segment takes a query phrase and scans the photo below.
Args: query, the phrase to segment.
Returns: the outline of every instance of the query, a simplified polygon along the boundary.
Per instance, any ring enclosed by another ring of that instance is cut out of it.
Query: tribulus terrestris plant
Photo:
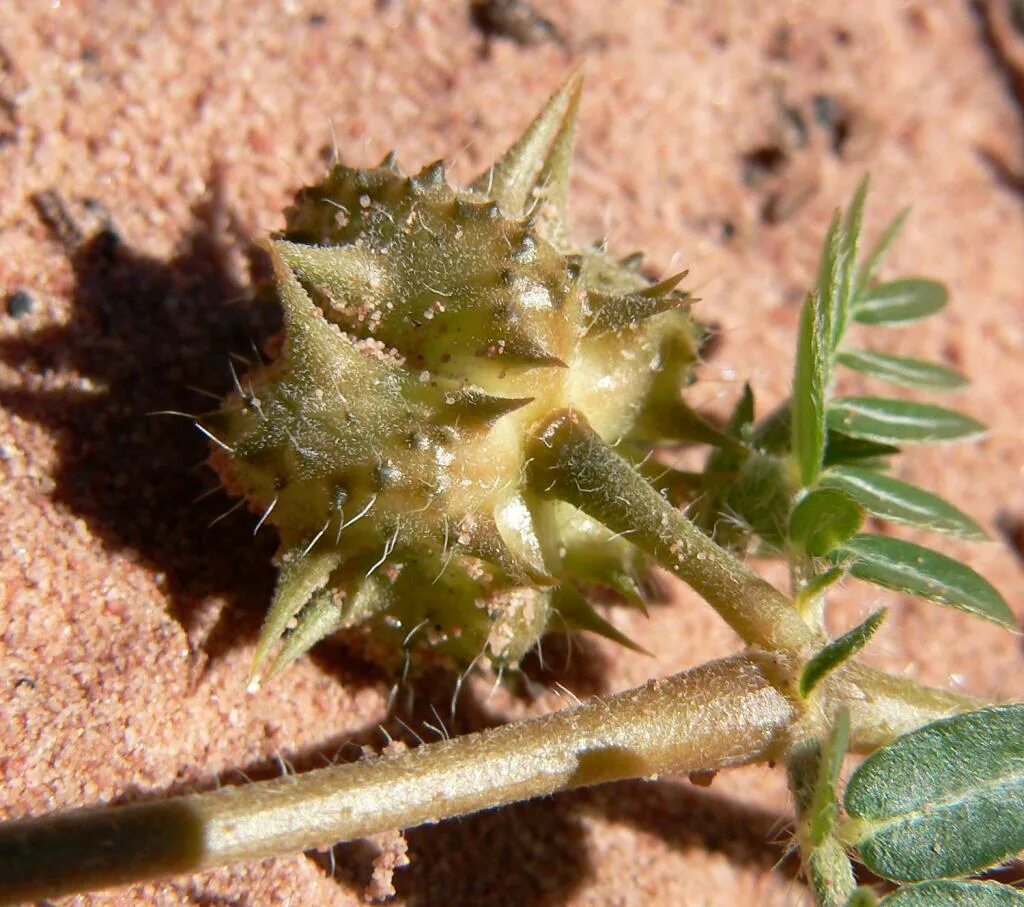
[[[708,772],[755,762],[780,763],[788,773],[797,815],[795,838],[815,902],[824,907],[876,904],[876,891],[855,883],[854,861],[896,884],[884,905],[1020,905],[1024,894],[1009,886],[969,879],[1024,849],[1024,706],[984,704],[871,669],[856,659],[886,617],[884,608],[836,639],[824,629],[829,588],[848,577],[950,606],[1013,629],[1013,614],[995,589],[966,565],[915,543],[860,531],[867,515],[972,540],[985,537],[979,526],[953,505],[886,472],[902,445],[953,441],[982,433],[979,422],[941,406],[886,397],[834,397],[831,386],[839,365],[894,384],[942,391],[965,381],[945,366],[852,347],[852,325],[900,325],[933,315],[947,303],[942,285],[919,277],[878,283],[878,266],[903,222],[899,217],[867,256],[858,246],[868,183],[831,225],[801,318],[790,402],[759,418],[748,386],[725,427],[713,426],[682,401],[705,335],[677,275],[653,284],[639,271],[637,256],[616,260],[601,246],[578,248],[567,231],[566,206],[580,83],[573,77],[508,152],[465,190],[449,186],[442,163],[406,177],[392,156],[371,170],[335,166],[322,182],[299,192],[282,233],[267,244],[285,324],[270,363],[242,377],[220,409],[199,419],[223,484],[280,535],[278,585],[257,646],[250,684],[255,688],[327,636],[343,630],[397,669],[438,660],[463,671],[485,662],[498,673],[514,668],[544,633],[587,630],[633,645],[588,603],[588,591],[601,586],[642,608],[647,567],[660,564],[692,586],[741,637],[741,653],[622,694],[522,723],[296,776],[153,803],[9,823],[0,829],[0,894],[6,899],[46,897],[298,850],[420,824],[583,785],[670,772]],[[660,464],[656,453],[665,443],[709,445],[704,471],[689,474]],[[792,588],[784,594],[742,563],[747,553],[779,557],[788,564]],[[839,791],[847,752],[870,754]]]

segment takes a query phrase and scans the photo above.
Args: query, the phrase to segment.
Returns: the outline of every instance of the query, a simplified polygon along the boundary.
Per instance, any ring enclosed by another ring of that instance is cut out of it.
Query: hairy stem
[[[856,885],[851,863],[843,847],[832,835],[831,830],[819,827],[823,820],[822,811],[829,809],[834,801],[834,790],[826,803],[821,801],[822,774],[827,771],[822,756],[822,740],[814,735],[797,741],[787,755],[787,771],[790,787],[794,795],[797,816],[796,835],[806,877],[818,907],[845,907]]]
[[[851,730],[850,746],[853,752],[869,753],[902,735],[934,721],[981,707],[986,703],[967,696],[929,687],[911,680],[894,676],[851,661],[829,680],[831,701],[845,703],[850,710]]]
[[[154,803],[82,811],[41,819],[19,821],[0,827],[0,901],[44,898],[297,851],[397,828],[406,828],[562,790],[626,778],[649,777],[664,772],[710,770],[778,757],[797,709],[779,690],[779,662],[766,656],[748,655],[723,660],[602,700],[596,700],[540,718],[426,746],[392,757],[378,757],[294,776]]]
[[[820,845],[804,854],[807,879],[819,907],[847,907],[856,885],[853,867],[844,848],[835,838],[829,837]]]
[[[545,423],[530,448],[529,483],[538,493],[566,501],[619,533],[628,533],[629,540],[696,590],[748,644],[777,651],[797,651],[814,641],[815,635],[790,600],[709,538],[665,500],[575,412],[565,410]]]

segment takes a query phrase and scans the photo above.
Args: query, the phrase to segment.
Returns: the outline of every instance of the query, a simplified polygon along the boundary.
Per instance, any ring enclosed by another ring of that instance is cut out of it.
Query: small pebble
[[[32,295],[26,289],[19,289],[8,295],[6,306],[8,315],[15,319],[19,319],[29,314],[35,306],[35,301]]]

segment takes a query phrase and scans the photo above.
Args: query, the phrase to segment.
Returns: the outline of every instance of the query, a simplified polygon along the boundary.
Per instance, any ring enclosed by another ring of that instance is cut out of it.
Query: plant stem
[[[405,828],[566,789],[669,772],[705,771],[778,757],[797,709],[778,689],[779,661],[760,654],[726,659],[613,696],[528,721],[424,746],[393,757],[377,757],[294,776],[152,803],[82,811],[40,819],[23,820],[0,827],[0,901],[39,899],[293,852],[399,828]]]
[[[696,590],[748,644],[776,651],[798,651],[817,638],[789,599],[713,541],[673,507],[589,427],[582,417],[573,411],[562,411],[543,424],[529,450],[529,482],[537,493],[567,501],[616,532],[627,533],[629,540]]]
[[[796,837],[808,883],[814,895],[817,907],[845,907],[856,885],[852,865],[843,847],[833,836],[835,789],[829,776],[828,758],[823,758],[822,740],[816,736],[807,736],[794,744],[787,755],[787,770],[790,787],[794,795],[797,816]],[[831,768],[837,770],[843,756],[837,752],[833,758],[839,760]]]
[[[818,846],[804,855],[807,880],[816,900],[818,907],[848,907],[849,901],[857,885],[851,861],[844,848],[834,837],[828,837]]]
[[[929,687],[906,678],[896,677],[856,662],[849,662],[828,681],[830,685],[829,698],[834,702],[845,702],[850,710],[851,729],[850,750],[861,753],[870,753],[900,736],[936,720],[981,707],[986,703],[967,696]]]

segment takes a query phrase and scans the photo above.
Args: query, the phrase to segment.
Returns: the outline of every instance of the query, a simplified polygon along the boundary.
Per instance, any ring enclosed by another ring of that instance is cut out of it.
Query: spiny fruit
[[[451,187],[441,162],[406,177],[392,155],[372,170],[335,166],[321,183],[299,191],[283,232],[268,244],[285,324],[273,362],[250,373],[218,410],[200,423],[216,440],[211,461],[229,492],[240,495],[280,534],[279,581],[258,645],[253,672],[255,684],[276,649],[270,675],[334,631],[360,626],[383,653],[434,652],[463,667],[483,654],[497,667],[516,664],[545,631],[583,628],[631,644],[589,606],[581,590],[602,584],[642,607],[643,558],[628,541],[564,502],[546,500],[527,480],[525,444],[553,411],[580,412],[595,432],[639,464],[659,439],[690,434],[702,441],[716,434],[681,402],[680,387],[689,382],[703,331],[689,316],[689,295],[675,288],[683,274],[653,284],[638,272],[638,255],[616,262],[600,247],[573,247],[565,225],[569,170],[581,82],[574,76],[559,90],[512,148],[465,190]]]

